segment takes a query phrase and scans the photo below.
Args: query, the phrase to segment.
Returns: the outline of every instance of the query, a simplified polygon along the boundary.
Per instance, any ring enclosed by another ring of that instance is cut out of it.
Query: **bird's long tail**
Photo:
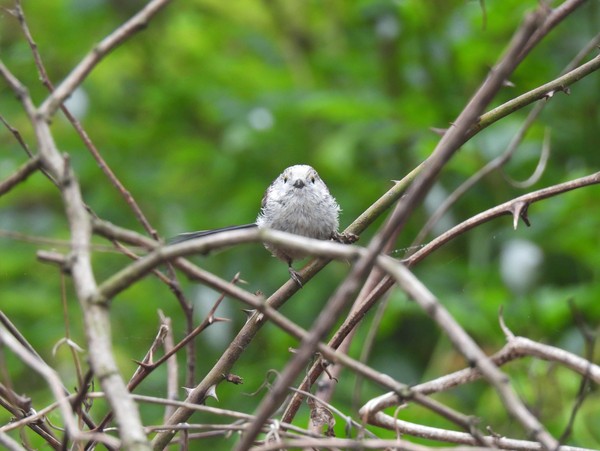
[[[167,242],[170,244],[174,244],[189,240],[214,234],[227,231],[236,230],[247,229],[257,227],[257,223],[250,223],[252,224],[239,225],[207,230],[198,231],[182,233],[172,238]]]

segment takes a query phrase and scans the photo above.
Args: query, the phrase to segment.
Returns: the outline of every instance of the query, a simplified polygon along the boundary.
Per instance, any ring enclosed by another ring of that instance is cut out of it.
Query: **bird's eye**
[[[314,185],[315,181],[315,177],[313,175],[311,178],[311,181]]]
[[[286,177],[285,175],[283,178],[284,183],[287,183],[288,179],[287,175]]]

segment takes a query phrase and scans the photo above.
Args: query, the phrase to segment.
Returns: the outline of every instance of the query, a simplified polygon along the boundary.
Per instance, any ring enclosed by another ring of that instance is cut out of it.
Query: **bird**
[[[321,240],[327,240],[331,239],[345,243],[352,243],[359,237],[349,233],[343,234],[338,232],[340,207],[315,169],[307,164],[298,164],[287,168],[269,185],[263,196],[259,213],[254,223],[201,231],[183,233],[176,236],[170,243],[176,243],[225,231],[245,229],[257,227],[278,230],[298,235]],[[304,252],[278,244],[264,243],[265,248],[275,257],[287,263],[290,276],[299,286],[303,287],[303,281],[300,275],[292,266],[294,261],[303,259],[307,256]]]

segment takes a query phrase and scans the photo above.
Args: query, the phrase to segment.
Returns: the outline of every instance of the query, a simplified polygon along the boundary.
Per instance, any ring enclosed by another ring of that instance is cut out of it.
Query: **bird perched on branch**
[[[342,234],[338,233],[340,207],[316,171],[309,165],[295,165],[285,169],[271,184],[266,190],[261,203],[261,209],[255,223],[204,231],[184,233],[177,236],[171,243],[184,241],[224,231],[250,228],[254,227],[274,229],[302,236],[323,240],[333,239],[345,243],[351,243],[357,240],[357,236],[352,234]],[[287,263],[291,278],[302,287],[302,279],[298,272],[291,266],[293,262],[307,257],[305,253],[276,244],[265,243],[265,247],[277,258]]]

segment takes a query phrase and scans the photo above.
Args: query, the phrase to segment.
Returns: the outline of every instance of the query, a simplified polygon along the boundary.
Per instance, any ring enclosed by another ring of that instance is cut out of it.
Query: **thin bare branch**
[[[458,236],[475,227],[494,218],[504,215],[513,215],[517,212],[516,218],[527,220],[527,211],[526,207],[531,204],[547,198],[579,188],[600,183],[600,172],[583,177],[560,184],[529,193],[492,208],[472,217],[439,236],[407,258],[403,261],[410,267],[420,261],[436,249]]]
[[[66,429],[73,440],[80,441],[86,441],[92,439],[99,441],[113,447],[120,447],[120,441],[104,434],[85,432],[80,431],[76,423],[74,413],[68,400],[63,391],[63,386],[56,372],[21,345],[3,326],[0,326],[0,341],[13,352],[26,364],[43,377],[46,381],[58,403]]]
[[[166,6],[170,3],[170,0],[152,0],[141,10],[98,44],[92,49],[60,84],[47,98],[40,107],[39,114],[44,120],[48,120],[53,116],[63,103],[83,81],[99,62],[109,53],[137,32],[144,29],[152,18]]]
[[[549,99],[559,92],[566,92],[568,87],[588,75],[596,71],[600,68],[600,54],[588,62],[562,76],[509,101],[497,107],[482,115],[478,123],[469,130],[468,135],[470,137],[492,124],[514,112],[532,103],[542,99]]]

